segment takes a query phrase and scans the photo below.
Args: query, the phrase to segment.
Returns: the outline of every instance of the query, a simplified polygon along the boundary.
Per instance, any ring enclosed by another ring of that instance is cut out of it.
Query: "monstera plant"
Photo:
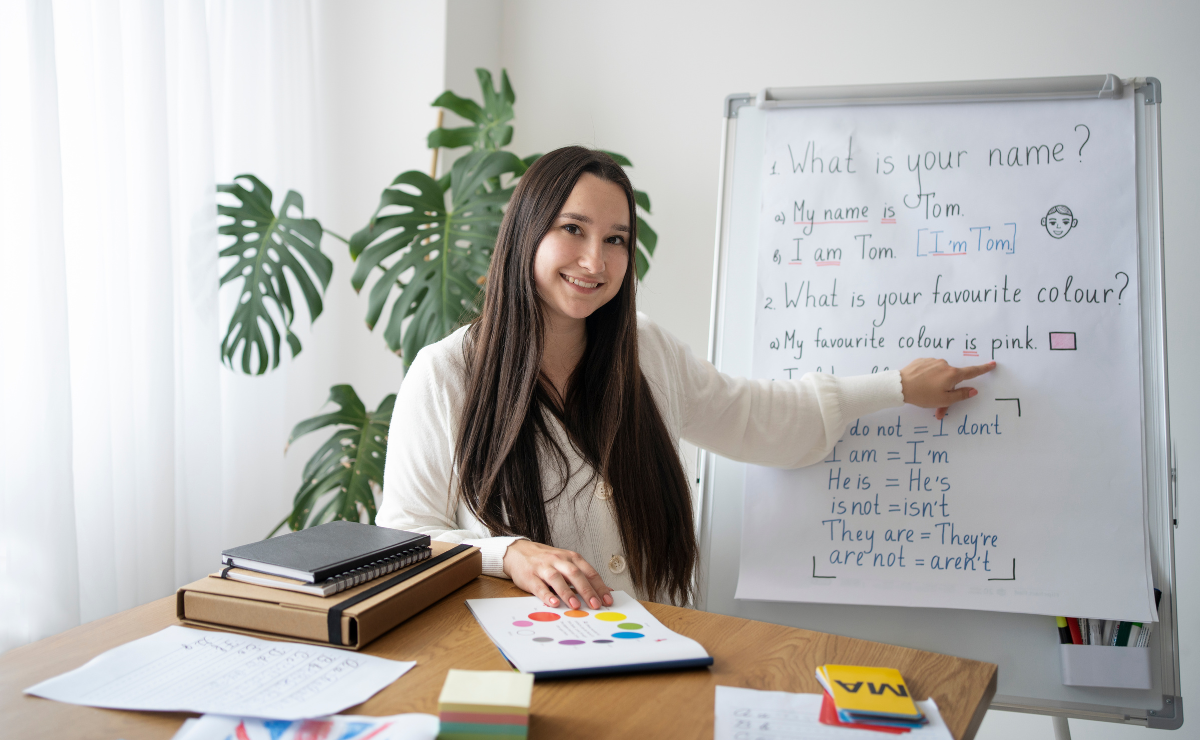
[[[450,129],[437,128],[427,137],[430,148],[472,148],[455,162],[450,173],[439,180],[416,170],[402,173],[382,192],[379,205],[369,223],[350,238],[350,253],[357,263],[351,284],[360,291],[375,270],[383,272],[369,291],[366,324],[374,329],[392,292],[397,291],[383,334],[389,348],[410,364],[421,347],[439,340],[476,315],[495,239],[516,181],[540,155],[536,154],[520,158],[503,149],[511,142],[514,94],[506,73],[502,71],[500,90],[494,88],[490,71],[477,69],[484,105],[447,91],[433,103],[471,122],[468,126]],[[638,247],[635,253],[637,276],[643,278],[656,245],[657,235],[638,214]],[[650,199],[643,191],[634,193],[639,208],[650,213]],[[632,166],[626,157],[608,151],[622,166]]]
[[[383,341],[409,365],[423,346],[440,340],[477,315],[500,222],[517,181],[540,154],[519,157],[506,149],[512,141],[515,94],[504,70],[497,90],[489,71],[477,69],[483,103],[446,91],[432,103],[470,122],[465,127],[433,129],[426,140],[431,149],[469,148],[442,178],[416,170],[401,173],[384,189],[371,220],[348,240],[324,229],[316,219],[304,217],[302,196],[289,190],[278,212],[272,211],[272,191],[251,174],[217,188],[238,203],[219,205],[219,214],[233,219],[220,226],[220,233],[236,239],[219,253],[235,260],[221,278],[221,285],[239,281],[239,300],[222,342],[222,361],[249,374],[261,374],[279,365],[282,337],[295,357],[302,347],[291,328],[295,313],[287,273],[303,295],[311,321],[322,313],[322,296],[332,277],[332,263],[320,248],[325,233],[346,242],[356,265],[350,283],[359,293],[374,276],[367,298],[366,324],[372,330],[387,311]],[[290,513],[271,534],[286,526],[293,531],[336,519],[375,522],[376,498],[382,485],[388,431],[396,395],[389,395],[371,412],[349,385],[331,387],[330,400],[340,409],[298,422],[287,442],[332,425],[336,430],[308,461]],[[635,268],[639,280],[647,273],[658,237],[641,215],[650,213],[650,198],[636,190],[638,244],[635,250]],[[621,154],[606,152],[625,168],[633,165]]]

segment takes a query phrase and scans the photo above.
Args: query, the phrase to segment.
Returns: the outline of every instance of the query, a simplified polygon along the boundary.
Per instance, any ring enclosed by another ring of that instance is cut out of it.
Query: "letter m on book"
[[[905,686],[901,685],[897,687],[887,683],[881,683],[877,689],[875,683],[868,683],[869,692],[873,695],[882,695],[886,690],[890,690],[894,694],[899,697],[907,697],[908,695]]]
[[[842,681],[834,681],[846,691],[850,693],[856,693],[861,689],[863,682],[861,681],[853,683],[852,685]]]

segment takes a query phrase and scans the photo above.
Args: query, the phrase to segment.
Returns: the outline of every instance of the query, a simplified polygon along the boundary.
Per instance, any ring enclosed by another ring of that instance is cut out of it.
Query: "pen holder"
[[[1105,687],[1114,688],[1151,689],[1150,662],[1150,649],[1143,647],[1123,647],[1092,645],[1060,644],[1060,652],[1062,684],[1070,686]]]

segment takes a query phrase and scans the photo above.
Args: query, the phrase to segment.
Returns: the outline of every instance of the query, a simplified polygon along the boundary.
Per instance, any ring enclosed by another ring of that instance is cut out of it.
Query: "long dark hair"
[[[636,229],[634,190],[627,176],[614,159],[603,153],[574,145],[545,154],[521,178],[502,222],[488,274],[482,312],[469,329],[465,348],[468,376],[455,453],[460,496],[480,522],[495,534],[523,536],[552,546],[539,464],[539,452],[553,456],[564,471],[568,458],[546,427],[546,409],[560,420],[577,452],[612,489],[612,503],[632,581],[649,598],[684,603],[690,598],[697,555],[690,490],[676,450],[639,365],[634,268]],[[539,245],[552,226],[579,178],[588,172],[623,188],[629,205],[628,267],[617,295],[586,319],[587,346],[559,405],[541,371],[544,340],[543,312],[534,281],[534,258]]]

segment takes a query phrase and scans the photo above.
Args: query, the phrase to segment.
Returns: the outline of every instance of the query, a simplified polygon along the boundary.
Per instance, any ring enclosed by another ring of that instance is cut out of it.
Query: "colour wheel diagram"
[[[515,636],[543,645],[574,647],[589,645],[602,645],[627,644],[645,637],[642,624],[630,620],[626,614],[612,611],[589,612],[583,609],[572,609],[563,612],[535,611],[513,618],[511,624]]]

